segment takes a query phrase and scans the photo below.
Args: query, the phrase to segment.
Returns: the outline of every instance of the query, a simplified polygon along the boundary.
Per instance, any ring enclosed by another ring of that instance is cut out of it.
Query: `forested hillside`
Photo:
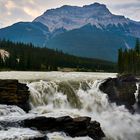
[[[1,70],[6,69],[13,70],[40,71],[51,71],[58,70],[58,68],[75,68],[75,70],[80,71],[115,71],[116,69],[116,64],[115,64],[111,62],[95,59],[86,58],[78,57],[72,55],[66,54],[61,51],[54,50],[46,48],[35,47],[35,46],[31,44],[16,43],[10,42],[12,41],[1,40],[0,43],[0,49],[2,49],[8,52],[9,53],[9,57],[7,57],[4,59],[1,58],[0,61],[0,68]]]
[[[140,43],[138,38],[136,41],[136,44],[134,49],[124,49],[126,50],[119,49],[118,54],[118,69],[119,73],[130,74],[136,74],[136,75],[140,74]]]

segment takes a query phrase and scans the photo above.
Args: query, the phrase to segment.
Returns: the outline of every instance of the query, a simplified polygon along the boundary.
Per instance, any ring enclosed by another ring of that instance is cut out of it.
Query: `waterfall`
[[[129,111],[123,106],[118,106],[114,103],[110,103],[108,100],[108,96],[100,91],[99,89],[99,85],[100,85],[102,81],[98,80],[97,81],[93,81],[89,80],[91,81],[77,82],[67,81],[63,82],[59,81],[43,81],[28,83],[28,85],[30,92],[30,101],[32,108],[31,113],[35,113],[40,115],[55,117],[67,115],[69,115],[73,117],[82,116],[88,116],[92,118],[92,120],[96,120],[101,123],[101,126],[106,135],[106,140],[139,140],[140,138],[140,115],[138,114],[133,115],[129,113]],[[67,137],[64,135],[59,133],[53,133],[55,134],[50,134],[47,136],[51,139],[53,137]],[[65,138],[66,140],[69,138]],[[85,139],[88,140],[89,138]]]

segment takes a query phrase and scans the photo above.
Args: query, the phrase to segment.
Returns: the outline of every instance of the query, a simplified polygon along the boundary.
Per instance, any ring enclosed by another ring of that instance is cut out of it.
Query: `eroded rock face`
[[[132,105],[134,105],[136,101],[134,93],[135,93],[137,89],[136,84],[137,80],[134,76],[130,75],[124,75],[126,76],[122,76],[115,78],[109,78],[105,80],[106,81],[102,83],[99,88],[100,88],[100,90],[107,94],[109,98],[109,99],[111,102],[115,102],[118,105],[125,105],[129,110],[133,112],[133,108]]]
[[[17,81],[19,80],[0,80],[0,104],[12,105],[16,105],[23,109],[24,111],[28,112],[30,109],[29,100],[28,102],[29,98],[29,94],[28,87],[27,88],[26,84],[22,84]]]
[[[38,130],[44,131],[55,132],[62,131],[69,135],[69,136],[73,137],[84,136],[88,136],[94,139],[95,140],[101,140],[101,138],[105,137],[105,135],[103,131],[102,131],[99,123],[95,121],[91,121],[91,118],[87,117],[83,117],[75,118],[74,119],[68,116],[63,116],[65,117],[54,118],[38,117],[31,119],[27,119],[22,122],[23,126],[26,127],[30,128],[34,128]]]

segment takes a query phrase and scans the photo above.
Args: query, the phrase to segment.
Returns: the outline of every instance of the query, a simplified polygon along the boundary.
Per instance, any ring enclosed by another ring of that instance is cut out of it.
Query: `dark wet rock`
[[[140,94],[139,92],[138,99],[138,104],[140,107]]]
[[[124,75],[118,76],[119,79],[124,82],[136,82],[134,83],[138,82],[138,80],[134,75],[128,74],[130,75]]]
[[[99,123],[95,121],[91,121],[91,118],[87,117],[72,118],[68,116],[64,116],[64,117],[55,118],[39,117],[24,120],[22,123],[24,127],[33,128],[37,129],[37,130],[53,132],[63,131],[64,132],[68,135],[72,137],[84,136],[88,136],[94,139],[95,140],[101,140],[102,137],[105,137],[105,135],[101,128]]]
[[[42,135],[43,136],[33,138],[29,138],[29,140],[48,140],[48,138],[46,136]]]
[[[139,85],[138,97],[138,105],[140,109],[140,82],[139,84],[138,87]]]
[[[134,93],[135,93],[137,89],[136,84],[137,80],[134,76],[130,75],[122,75],[124,76],[120,76],[116,78],[109,78],[104,81],[100,86],[99,89],[108,95],[109,99],[111,102],[115,102],[118,105],[125,105],[127,109],[128,108],[131,112],[134,112],[133,106],[136,102],[135,96]]]
[[[55,127],[56,118],[55,120],[55,118],[51,118],[50,116],[50,118],[42,117],[38,117],[31,119],[27,119],[23,121],[24,127],[33,128],[35,128],[42,131],[51,130]]]
[[[16,105],[23,109],[24,111],[28,112],[30,110],[29,99],[29,95],[28,86],[27,88],[26,84],[22,84],[17,81],[19,80],[0,80],[0,104],[12,105]]]

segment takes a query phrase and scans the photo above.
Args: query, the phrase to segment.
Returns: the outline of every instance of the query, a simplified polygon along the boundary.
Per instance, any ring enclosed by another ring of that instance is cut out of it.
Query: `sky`
[[[140,21],[140,0],[0,0],[0,28],[2,28],[13,24],[14,23],[21,21],[31,21],[42,14],[48,9],[56,8],[65,5],[72,5],[79,6],[88,5],[93,3],[96,2],[104,4],[106,4],[109,9],[113,14],[124,15],[124,16],[133,20]]]

